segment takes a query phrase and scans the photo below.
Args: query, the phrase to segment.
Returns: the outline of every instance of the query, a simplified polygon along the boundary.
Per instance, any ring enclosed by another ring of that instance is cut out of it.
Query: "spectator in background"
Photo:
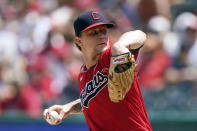
[[[30,86],[25,85],[19,85],[19,83],[15,82],[12,82],[8,83],[3,83],[5,84],[1,86],[0,91],[0,112],[3,113],[7,111],[19,110],[20,111],[26,113],[26,115],[27,115],[33,118],[38,118],[42,109],[42,103],[40,97],[40,96],[36,91],[35,89]]]
[[[197,52],[197,17],[193,13],[187,12],[183,12],[177,17],[174,23],[173,28],[174,31],[177,35],[178,39],[178,43],[176,48],[175,49],[179,49],[178,52],[175,50],[173,51],[177,53],[174,58],[172,68],[170,68],[166,74],[167,74],[168,81],[174,83],[187,81],[191,81],[193,82],[197,80],[197,75],[196,77],[197,71],[197,60],[195,56],[195,52]]]
[[[139,80],[142,85],[143,88],[146,89],[156,90],[161,89],[165,87],[165,73],[171,64],[172,60],[171,56],[167,53],[164,47],[163,39],[165,35],[169,32],[170,28],[170,23],[165,17],[159,16],[153,16],[149,21],[147,26],[148,32],[148,38],[140,56],[142,62],[139,65],[138,72],[139,70]]]
[[[138,69],[139,71],[139,80],[142,85],[143,88],[146,89],[153,89],[155,90],[160,89],[165,87],[165,81],[164,77],[165,75],[165,71],[167,70],[171,63],[171,59],[169,55],[167,54],[163,48],[163,45],[161,40],[154,34],[148,34],[148,38],[140,57],[142,62],[142,64],[141,62]]]

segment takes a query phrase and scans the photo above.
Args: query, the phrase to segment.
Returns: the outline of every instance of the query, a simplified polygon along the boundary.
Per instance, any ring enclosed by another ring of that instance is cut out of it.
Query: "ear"
[[[77,45],[81,47],[82,45],[81,38],[79,37],[75,37],[75,39],[74,40]]]

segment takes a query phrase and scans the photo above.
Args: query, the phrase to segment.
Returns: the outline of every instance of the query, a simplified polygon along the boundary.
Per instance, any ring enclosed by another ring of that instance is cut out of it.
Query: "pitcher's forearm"
[[[128,48],[129,46],[130,48],[128,49],[136,49],[143,45],[145,43],[146,39],[146,34],[143,32],[139,30],[134,30],[136,31],[130,31],[123,34],[120,38],[118,42],[118,44],[120,44]]]
[[[69,110],[69,114],[77,114],[82,113],[81,100],[79,99],[76,100],[71,102],[65,105],[64,106],[65,109],[70,108]]]
[[[74,101],[73,100],[73,105],[71,109],[72,113],[75,114],[82,113],[81,101],[82,100],[78,99]]]
[[[114,45],[112,47],[112,55],[116,55],[124,53],[129,51],[130,50],[137,49],[141,47],[142,47],[146,40],[146,34],[143,32],[139,30],[135,30],[137,31],[132,31],[124,33],[116,43],[114,43]]]

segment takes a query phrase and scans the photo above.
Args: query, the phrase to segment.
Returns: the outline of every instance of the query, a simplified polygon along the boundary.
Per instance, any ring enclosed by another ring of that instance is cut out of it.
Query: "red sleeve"
[[[131,50],[130,51],[134,56],[135,60],[137,60],[139,52],[142,46],[140,48]]]
[[[109,68],[110,64],[110,59],[112,55],[111,46],[109,48],[102,52],[101,57],[100,55],[99,63],[102,67],[106,67]]]
[[[140,50],[137,50],[139,51],[135,54],[134,53],[135,62],[137,60],[138,56]]]

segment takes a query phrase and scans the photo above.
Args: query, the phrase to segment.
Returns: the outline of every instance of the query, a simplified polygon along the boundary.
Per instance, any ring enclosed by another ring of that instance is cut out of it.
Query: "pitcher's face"
[[[94,27],[87,30],[81,33],[80,42],[81,42],[80,46],[83,51],[93,52],[95,53],[99,53],[105,50],[106,49],[107,49],[109,41],[108,43],[108,33],[107,26],[105,25],[100,25],[95,27]]]

